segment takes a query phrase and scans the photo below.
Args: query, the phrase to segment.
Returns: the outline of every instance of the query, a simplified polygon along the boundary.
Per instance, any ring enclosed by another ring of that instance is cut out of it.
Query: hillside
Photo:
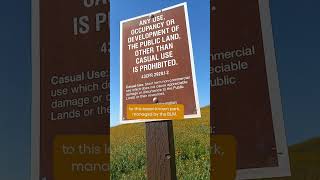
[[[210,175],[209,142],[210,139],[209,134],[210,126],[209,128],[210,107],[205,107],[201,109],[202,118],[179,121],[173,121],[175,140],[177,173],[178,179],[190,180],[197,179],[209,179]],[[124,125],[111,128],[111,173],[112,179],[125,179],[136,180],[146,179],[146,173],[145,129],[144,123]],[[273,178],[268,180],[320,180],[320,138],[315,138],[289,147],[290,159],[291,163],[292,177],[280,178]]]
[[[210,166],[209,151],[209,129],[210,107],[205,107],[200,110],[202,115],[201,119],[194,119],[173,121],[173,125],[175,138],[176,160],[177,173],[178,179],[209,179],[210,174],[209,170]],[[145,168],[146,161],[145,140],[145,126],[144,123],[124,125],[111,128],[111,175],[112,179],[146,179]]]

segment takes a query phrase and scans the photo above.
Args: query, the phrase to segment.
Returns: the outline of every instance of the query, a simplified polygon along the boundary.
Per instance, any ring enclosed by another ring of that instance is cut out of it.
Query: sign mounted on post
[[[195,72],[191,39],[187,7],[187,3],[182,3],[165,9],[129,19],[120,22],[120,118],[120,123],[146,122],[164,119],[132,119],[128,118],[128,106],[135,104],[181,104],[184,108],[184,114],[183,118],[196,118],[201,116],[200,112]]]

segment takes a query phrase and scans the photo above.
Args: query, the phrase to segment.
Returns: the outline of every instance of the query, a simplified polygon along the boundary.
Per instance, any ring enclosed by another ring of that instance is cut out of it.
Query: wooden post
[[[176,173],[175,154],[174,139],[172,121],[155,121],[153,122],[146,122],[146,135],[147,157],[147,172],[148,180],[177,180]]]

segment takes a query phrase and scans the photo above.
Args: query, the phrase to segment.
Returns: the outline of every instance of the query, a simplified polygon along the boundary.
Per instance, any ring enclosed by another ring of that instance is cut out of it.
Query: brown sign
[[[108,179],[108,158],[109,110],[109,17],[109,1],[78,1],[74,0],[68,1],[33,0],[33,80],[32,155],[32,166],[31,179],[51,180],[64,179],[85,179],[99,177],[98,179]],[[100,166],[93,169],[90,165],[95,159],[94,155],[101,158]],[[82,161],[87,156],[92,158],[86,158],[89,161]]]
[[[238,175],[239,179],[260,178],[290,175],[287,147],[282,116],[282,113],[275,58],[268,1],[249,0],[245,1],[229,0],[220,0],[211,2],[211,103],[212,108],[211,115],[211,124],[214,134],[227,135],[233,135],[237,142],[238,152],[237,154],[238,158],[237,163]]]
[[[121,78],[120,113],[121,123],[126,123],[150,121],[151,120],[128,120],[127,113],[127,105],[132,104],[151,104],[156,102],[166,104],[184,104],[184,118],[191,118],[200,117],[200,112],[198,98],[196,81],[193,58],[192,45],[191,41],[187,7],[187,3],[182,3],[171,7],[127,20],[121,21],[120,44],[120,62],[121,69],[120,74]]]

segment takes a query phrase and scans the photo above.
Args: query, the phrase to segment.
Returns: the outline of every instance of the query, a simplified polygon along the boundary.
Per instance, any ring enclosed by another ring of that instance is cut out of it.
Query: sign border
[[[41,110],[40,112],[41,104],[41,40],[41,26],[40,28],[41,22],[40,23],[41,15],[41,11],[40,6],[41,0],[31,0],[31,58],[32,66],[31,64],[32,70],[32,86],[31,109],[31,125],[30,130],[31,128],[30,139],[31,137],[30,144],[30,170],[29,168],[30,175],[28,176],[32,180],[46,180],[46,177],[41,177],[41,164],[40,160],[41,150]],[[110,26],[110,20],[106,20],[108,21]],[[109,19],[111,17],[107,14]]]
[[[40,0],[31,0],[31,46],[32,77],[32,81],[31,116],[31,144],[30,151],[31,149],[30,165],[31,169],[30,170],[30,179],[40,179],[40,6]]]
[[[144,17],[153,15],[154,14],[159,13],[175,8],[183,6],[184,8],[187,31],[189,47],[190,60],[192,72],[193,85],[195,100],[197,114],[188,115],[184,115],[184,119],[196,118],[200,118],[201,116],[199,100],[197,85],[195,69],[193,50],[192,44],[190,27],[188,11],[187,4],[187,2],[182,2],[184,3],[177,4],[160,10],[149,13],[124,20],[120,21],[120,125],[123,124],[128,124],[146,122],[151,122],[156,121],[167,120],[169,119],[155,119],[133,120],[127,120],[123,119],[123,78],[122,71],[123,73],[123,68],[122,63],[123,65],[122,46],[122,39],[123,41],[122,34],[122,27],[124,23],[130,21]]]
[[[278,166],[274,167],[254,168],[245,169],[241,169],[237,170],[237,179],[249,179],[266,178],[270,178],[290,176],[291,174],[289,158],[288,147],[286,139],[285,127],[284,124],[282,107],[279,84],[275,51],[274,46],[274,40],[273,35],[271,18],[270,11],[269,0],[258,0],[262,34],[262,38],[263,42],[266,70],[267,76],[268,89],[272,114],[273,128],[276,144],[277,153],[278,161]]]

